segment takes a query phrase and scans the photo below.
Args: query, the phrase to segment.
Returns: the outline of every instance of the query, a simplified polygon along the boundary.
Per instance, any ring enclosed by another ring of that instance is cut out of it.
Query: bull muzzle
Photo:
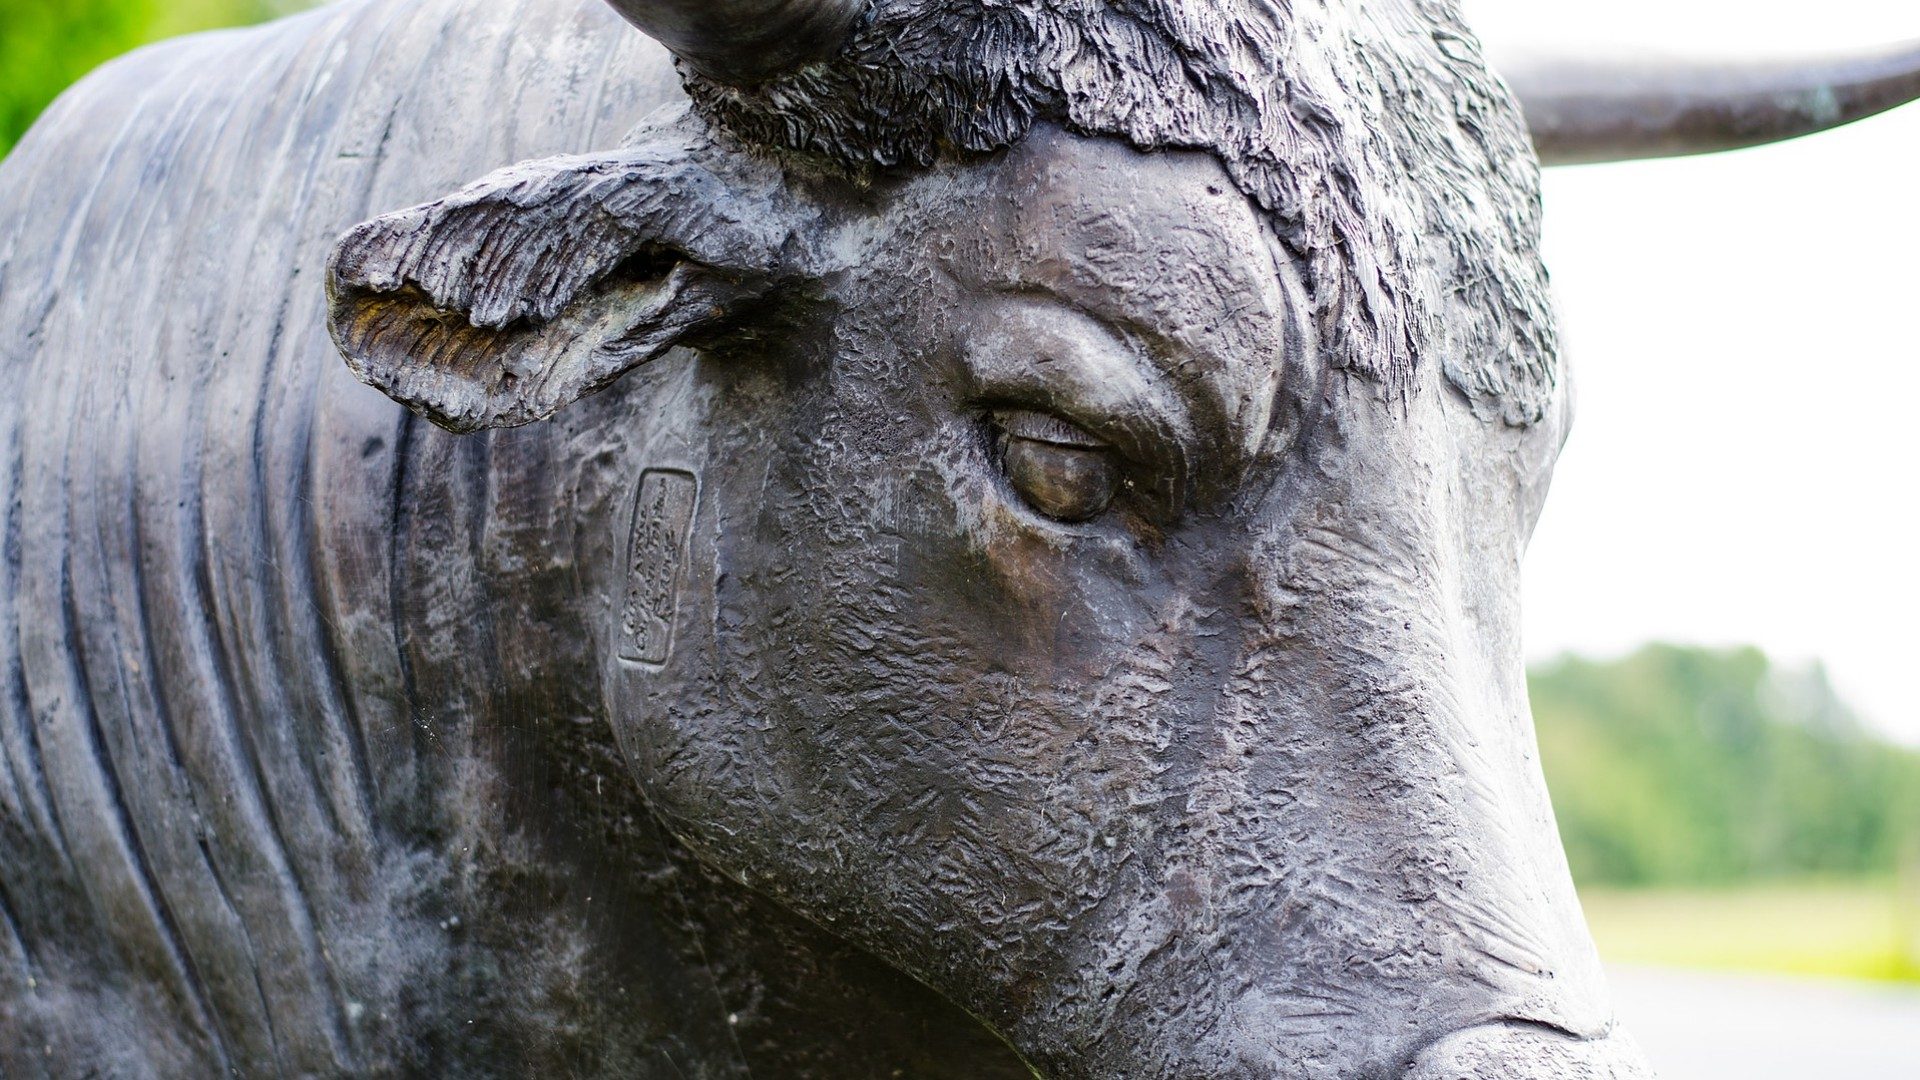
[[[1654,1075],[1616,1024],[1601,971],[1561,854],[1513,657],[1502,643],[1469,646],[1467,610],[1430,536],[1367,528],[1354,515],[1368,501],[1361,491],[1319,519],[1300,506],[1224,578],[1205,609],[1240,612],[1190,665],[1183,700],[1207,705],[1167,723],[1181,730],[1135,797],[1134,834],[1121,840],[1125,868],[1103,883],[1102,898],[1054,951],[1053,994],[1012,1039],[1048,1076],[1252,1080],[1320,1076],[1367,1080],[1649,1080]]]
[[[1580,1038],[1549,1027],[1510,1021],[1472,1027],[1443,1038],[1419,1055],[1406,1074],[1406,1080],[1652,1080],[1654,1075],[1632,1038],[1615,1030],[1597,1038]]]

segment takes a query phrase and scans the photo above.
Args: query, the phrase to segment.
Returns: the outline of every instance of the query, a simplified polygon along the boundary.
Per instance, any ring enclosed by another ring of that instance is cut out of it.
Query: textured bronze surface
[[[1650,1076],[1613,1017],[1555,833],[1535,750],[1521,664],[1518,570],[1569,416],[1539,244],[1538,167],[1518,108],[1449,2],[1430,0],[726,0],[532,0],[349,0],[265,28],[182,40],[114,62],[63,99],[0,167],[0,573],[0,1072],[9,1077],[285,1075],[1448,1080]]]

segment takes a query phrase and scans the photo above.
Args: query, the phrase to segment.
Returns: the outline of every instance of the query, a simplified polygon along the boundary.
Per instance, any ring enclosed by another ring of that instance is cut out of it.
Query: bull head
[[[627,559],[583,578],[596,598],[607,708],[636,781],[665,827],[709,864],[924,982],[977,1018],[1040,1074],[1059,1077],[1646,1077],[1636,1050],[1614,1027],[1535,760],[1518,643],[1518,568],[1567,420],[1538,246],[1536,174],[1518,112],[1463,28],[1420,4],[820,3],[616,3],[684,59],[693,106],[656,115],[618,152],[514,166],[443,200],[368,222],[341,241],[331,272],[335,339],[360,377],[454,432],[539,421],[632,372],[606,422],[635,448]],[[1621,91],[1520,79],[1552,121],[1558,159],[1723,145],[1696,120],[1620,135]],[[1779,136],[1868,106],[1766,128]]]

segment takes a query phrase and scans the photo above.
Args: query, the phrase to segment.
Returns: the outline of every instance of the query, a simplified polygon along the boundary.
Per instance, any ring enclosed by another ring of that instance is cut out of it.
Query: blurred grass
[[[146,43],[190,32],[262,21],[313,5],[311,0],[0,0],[0,157],[7,152],[44,108],[63,90],[102,62]]]
[[[1705,889],[1582,887],[1581,898],[1602,957],[1611,962],[1778,973],[1920,984],[1920,906],[1911,889],[1875,882],[1830,882]]]

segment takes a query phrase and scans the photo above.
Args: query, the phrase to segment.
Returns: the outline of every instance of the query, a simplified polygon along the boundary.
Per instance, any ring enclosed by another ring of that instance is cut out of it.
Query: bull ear
[[[804,217],[776,169],[719,147],[698,127],[683,119],[612,154],[558,158],[512,166],[441,200],[372,220],[339,241],[329,267],[330,320],[334,339],[357,377],[441,426],[456,432],[515,426],[545,418],[679,344],[698,345],[721,335],[792,274],[785,262]]]

